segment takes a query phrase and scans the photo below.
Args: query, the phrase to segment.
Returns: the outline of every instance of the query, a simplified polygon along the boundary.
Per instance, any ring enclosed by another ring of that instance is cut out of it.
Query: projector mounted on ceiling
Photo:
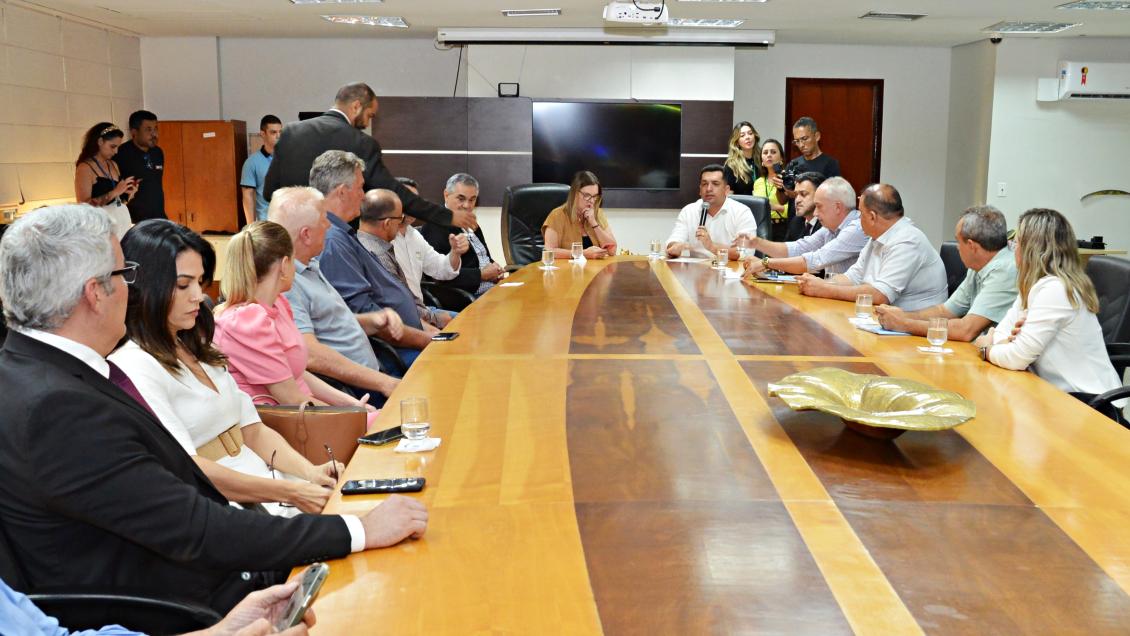
[[[613,0],[603,9],[603,18],[605,22],[620,23],[650,26],[664,26],[668,20],[669,14],[665,2],[651,3],[629,0],[625,1]]]

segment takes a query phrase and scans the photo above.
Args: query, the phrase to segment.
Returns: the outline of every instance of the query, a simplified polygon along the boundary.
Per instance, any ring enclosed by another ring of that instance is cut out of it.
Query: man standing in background
[[[164,157],[163,152],[157,145],[158,137],[158,127],[157,116],[150,111],[140,110],[130,114],[128,125],[130,130],[131,140],[121,145],[114,159],[118,165],[122,178],[135,177],[139,180],[138,190],[129,204],[129,210],[132,222],[136,224],[143,220],[153,218],[166,219],[163,186]]]
[[[244,215],[246,223],[267,219],[268,202],[263,195],[265,178],[272,159],[274,149],[282,130],[281,120],[276,115],[268,114],[261,119],[260,132],[263,144],[260,150],[249,156],[244,163],[240,182]]]

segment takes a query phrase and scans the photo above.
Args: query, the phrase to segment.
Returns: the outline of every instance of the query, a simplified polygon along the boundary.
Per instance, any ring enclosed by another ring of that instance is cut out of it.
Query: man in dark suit
[[[306,515],[284,518],[232,507],[148,408],[127,376],[105,359],[125,333],[127,285],[137,275],[136,264],[126,264],[106,213],[83,204],[40,209],[16,221],[0,241],[0,298],[11,331],[0,354],[0,380],[7,395],[0,417],[0,523],[31,590],[51,586],[132,589],[205,603],[224,613],[254,588],[278,581],[280,571],[314,561],[343,557],[353,551],[390,545],[424,533],[428,514],[421,503],[402,497],[390,499],[362,517]]]
[[[420,232],[436,251],[445,252],[450,249],[450,236],[465,231],[471,246],[461,257],[461,267],[457,277],[448,281],[439,281],[440,285],[448,285],[462,289],[478,297],[487,291],[505,275],[505,269],[492,259],[482,231],[476,221],[472,228],[465,230],[453,226],[429,222],[420,227]],[[477,205],[479,185],[476,179],[469,174],[458,173],[449,178],[445,186],[444,199],[448,209],[468,212],[474,219],[474,210]]]
[[[393,190],[401,200],[406,214],[444,225],[470,228],[474,222],[473,214],[452,211],[423,199],[409,191],[392,176],[383,163],[381,147],[373,137],[364,133],[378,110],[378,101],[372,89],[365,83],[352,83],[340,88],[335,98],[335,106],[318,117],[285,125],[275,149],[274,156],[265,178],[264,197],[269,200],[276,188],[309,185],[309,174],[315,159],[327,150],[341,150],[352,152],[365,162],[364,185],[366,191],[376,188]]]

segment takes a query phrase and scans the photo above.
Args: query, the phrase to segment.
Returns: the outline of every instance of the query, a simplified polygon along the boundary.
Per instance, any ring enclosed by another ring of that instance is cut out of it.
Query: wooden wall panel
[[[378,112],[372,123],[372,133],[384,149],[407,150],[467,150],[467,98],[422,97],[381,97]]]
[[[182,123],[175,121],[158,121],[158,145],[163,151],[165,160],[162,180],[162,184],[165,197],[165,211],[168,218],[182,225],[186,224],[185,204],[184,167],[182,155]]]

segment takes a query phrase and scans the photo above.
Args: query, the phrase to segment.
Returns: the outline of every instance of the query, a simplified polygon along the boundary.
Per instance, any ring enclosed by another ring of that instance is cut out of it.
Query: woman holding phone
[[[601,207],[602,188],[596,175],[589,171],[579,171],[574,175],[565,204],[551,211],[542,226],[544,249],[553,249],[557,258],[567,259],[572,257],[571,248],[573,243],[582,243],[584,258],[589,259],[600,259],[616,253],[617,243]]]
[[[101,122],[89,129],[84,136],[82,149],[76,163],[74,182],[76,201],[102,208],[110,217],[119,240],[131,226],[129,211],[126,205],[137,192],[140,181],[133,176],[122,179],[114,157],[124,137],[123,131],[111,122]]]

